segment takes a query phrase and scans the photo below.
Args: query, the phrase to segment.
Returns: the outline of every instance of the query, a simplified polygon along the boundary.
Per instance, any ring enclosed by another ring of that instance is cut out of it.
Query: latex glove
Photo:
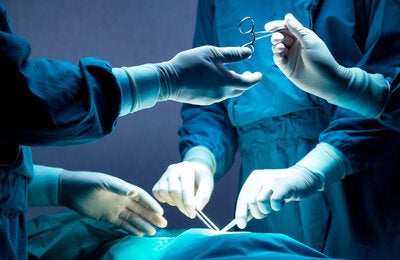
[[[300,200],[319,190],[322,186],[321,181],[318,177],[304,168],[298,166],[294,166],[287,169],[256,170],[251,173],[244,184],[240,192],[238,197],[235,215],[238,227],[242,229],[246,227],[247,223],[247,217],[250,213],[254,218],[259,219],[263,218],[269,213],[273,211],[279,211],[287,202]]]
[[[236,72],[227,70],[224,66],[225,63],[237,62],[248,58],[252,53],[249,48],[239,47],[225,47],[221,48],[212,46],[203,46],[180,52],[169,61],[155,64],[147,64],[139,66],[127,67],[122,68],[129,79],[130,84],[126,84],[123,74],[120,69],[114,67],[113,72],[122,88],[122,110],[128,112],[121,112],[122,115],[154,106],[159,101],[169,100],[200,105],[207,105],[224,100],[229,98],[238,96],[261,80],[262,76],[260,72],[238,74]]]
[[[306,28],[291,14],[287,14],[284,21],[276,21],[270,22],[265,25],[265,30],[272,30],[278,27],[286,26],[289,31],[274,33],[271,38],[273,55],[274,62],[291,81],[303,90],[323,98],[329,102],[360,113],[369,117],[375,117],[379,115],[386,104],[389,94],[389,86],[382,75],[378,74],[370,74],[358,68],[347,68],[338,64],[332,55],[325,43],[312,31]]]
[[[351,170],[350,164],[347,158],[338,150],[334,147],[326,143],[320,143],[302,159],[292,167],[285,169],[277,169],[255,170],[250,174],[240,191],[237,202],[235,216],[238,227],[243,229],[247,225],[247,221],[249,213],[256,219],[264,218],[267,214],[273,211],[279,211],[287,202],[294,201],[298,201],[305,198],[318,191],[324,190],[326,186],[337,181],[346,176]]]
[[[155,226],[162,228],[167,226],[167,222],[163,217],[163,210],[156,200],[151,197],[147,192],[140,188],[115,177],[101,173],[82,171],[74,172],[63,170],[60,175],[59,198],[60,204],[72,209],[84,216],[113,224],[132,234],[143,236],[143,232],[153,236],[156,232]]]
[[[176,206],[181,212],[190,218],[195,218],[196,215],[195,208],[202,210],[208,202],[211,196],[214,186],[213,174],[209,166],[199,162],[183,161],[184,162],[170,165],[162,176],[153,188],[153,194],[156,199],[163,203],[167,203],[172,206]]]
[[[159,64],[159,67],[163,74],[165,84],[162,89],[162,93],[163,99],[168,99],[176,101],[202,105],[206,105],[223,100],[227,98],[238,96],[255,84],[261,79],[261,72],[252,73],[248,72],[241,75],[225,69],[224,63],[238,62],[251,56],[251,52],[248,48],[238,47],[227,47],[221,48],[210,46],[204,46],[181,52],[168,62]]]

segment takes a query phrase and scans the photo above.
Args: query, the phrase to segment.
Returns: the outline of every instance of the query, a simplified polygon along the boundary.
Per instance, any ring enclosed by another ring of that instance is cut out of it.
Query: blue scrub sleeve
[[[215,164],[212,168],[216,170],[214,176],[217,179],[221,178],[232,166],[235,158],[235,154],[237,150],[237,138],[236,131],[230,123],[226,109],[221,102],[208,106],[197,106],[186,104],[182,104],[181,114],[183,123],[178,132],[180,136],[179,145],[180,152],[184,157],[188,150],[196,146],[202,146],[208,148],[214,156],[215,160]]]
[[[44,58],[29,59],[31,51],[30,46],[25,38],[13,34],[6,14],[5,7],[0,4],[0,77],[1,81],[0,96],[0,117],[5,127],[0,128],[0,142],[33,146],[38,144],[65,145],[92,142],[112,132],[116,124],[121,106],[121,90],[113,73],[111,65],[107,62],[91,57],[81,59],[78,65],[67,62]]]
[[[397,131],[398,132],[400,132],[400,69],[399,67],[399,71],[394,78],[391,83],[391,88],[390,99],[382,114],[378,117],[378,120],[384,125]]]
[[[383,125],[377,120],[363,117],[356,113],[342,108],[337,108],[335,112],[336,119],[320,136],[319,141],[328,143],[342,152],[351,162],[351,169],[348,173],[359,171],[373,167],[382,159],[394,153],[400,146],[400,135],[394,130]]]

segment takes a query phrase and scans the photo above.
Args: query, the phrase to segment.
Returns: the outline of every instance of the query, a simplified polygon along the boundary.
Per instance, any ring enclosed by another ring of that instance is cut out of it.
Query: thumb
[[[230,75],[232,79],[232,84],[235,85],[235,91],[237,91],[239,95],[249,88],[253,86],[257,83],[262,79],[262,75],[261,72],[251,72],[247,71],[242,74],[239,74],[233,71],[229,71]]]
[[[251,56],[252,52],[250,48],[244,47],[219,47],[221,48],[213,47],[217,49],[215,50],[216,56],[220,61],[224,63],[237,62],[245,59]]]
[[[284,205],[287,201],[287,199],[291,197],[290,193],[291,195],[292,190],[285,189],[285,185],[283,185],[283,187],[278,188],[274,190],[270,198],[270,202],[272,210],[277,211],[281,210]]]
[[[297,38],[297,39],[304,48],[305,43],[305,39],[307,36],[314,35],[314,33],[310,30],[302,25],[291,13],[285,15],[285,19],[286,25],[290,33],[292,33],[295,38]]]

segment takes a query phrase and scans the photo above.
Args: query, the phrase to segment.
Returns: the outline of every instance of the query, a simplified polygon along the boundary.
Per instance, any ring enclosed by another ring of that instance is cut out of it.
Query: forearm
[[[0,130],[0,141],[31,146],[38,145],[63,145],[92,142],[97,140],[112,132],[118,119],[121,103],[121,91],[114,76],[111,72],[111,66],[107,62],[91,58],[80,59],[80,65],[74,65],[67,62],[45,59],[26,60],[17,67],[13,66],[5,68],[1,62],[0,76],[6,82],[0,90],[0,116],[9,126]]]
[[[339,150],[350,160],[353,171],[357,172],[372,167],[376,167],[383,159],[387,158],[396,153],[396,152],[400,146],[400,135],[395,131],[383,125],[377,120],[363,117],[356,113],[342,108],[336,108],[332,114],[332,118],[335,118],[324,131],[320,135],[319,141],[327,143],[335,147]]]
[[[377,119],[384,125],[398,132],[400,132],[400,73],[399,71],[391,82],[390,90],[391,88],[390,98],[387,103],[384,110],[379,116]]]

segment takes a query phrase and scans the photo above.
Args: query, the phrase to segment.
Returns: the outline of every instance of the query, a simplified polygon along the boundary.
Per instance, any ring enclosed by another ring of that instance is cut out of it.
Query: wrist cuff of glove
[[[161,81],[158,69],[157,69],[156,65],[150,64],[145,65],[130,67],[123,67],[129,79],[129,85],[131,89],[131,93],[132,103],[131,108],[129,112],[132,113],[144,109],[153,107],[159,100],[161,84]],[[127,93],[130,91],[126,91]]]
[[[367,117],[371,118],[378,117],[382,112],[389,98],[390,92],[390,86],[382,74],[370,74],[358,68],[349,68],[351,78],[347,88],[344,92],[339,95],[335,99],[330,101],[331,103],[357,112]]]
[[[344,177],[350,168],[350,164],[345,156],[341,152],[331,145],[326,143],[320,143],[300,161],[295,165],[302,167],[311,172],[320,178],[322,185],[319,190],[321,191],[325,189],[325,187],[332,183],[337,181]]]
[[[61,173],[63,170],[62,168],[41,166],[42,165],[34,165],[34,177],[32,181],[28,186],[28,204],[31,206],[55,206],[59,205],[59,180]]]
[[[131,112],[133,105],[133,95],[132,91],[133,86],[131,86],[130,79],[128,76],[128,74],[124,69],[120,68],[113,68],[112,71],[114,75],[116,78],[121,90],[121,103],[120,116],[123,116]]]
[[[207,148],[203,146],[195,146],[186,152],[183,161],[190,161],[203,163],[203,164],[208,166],[211,170],[213,174],[215,173],[216,169],[216,162],[215,157],[211,151]]]

